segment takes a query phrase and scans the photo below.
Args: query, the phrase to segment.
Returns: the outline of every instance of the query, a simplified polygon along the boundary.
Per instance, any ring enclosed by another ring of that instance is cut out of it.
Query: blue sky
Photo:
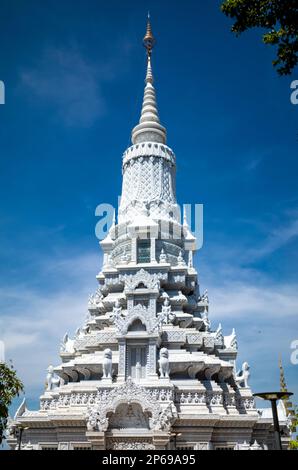
[[[262,44],[259,31],[252,31],[236,39],[229,31],[231,23],[219,10],[220,2],[176,1],[72,1],[51,2],[2,0],[0,24],[1,53],[0,60],[0,78],[6,85],[6,104],[0,107],[0,191],[1,195],[0,274],[0,335],[6,345],[6,357],[12,359],[25,384],[29,405],[37,406],[37,399],[42,391],[47,367],[50,363],[57,364],[60,340],[67,330],[71,335],[85,318],[88,295],[96,289],[96,275],[100,268],[101,254],[94,231],[97,220],[93,212],[100,202],[116,204],[121,186],[121,155],[130,142],[130,132],[138,120],[144,84],[145,55],[141,42],[149,8],[157,42],[154,52],[153,65],[161,120],[168,130],[168,145],[175,151],[177,159],[177,195],[180,203],[204,203],[204,245],[195,259],[203,289],[208,288],[212,323],[214,327],[221,321],[225,335],[236,327],[239,345],[238,367],[244,359],[251,364],[251,384],[255,391],[278,388],[278,354],[282,354],[289,389],[298,394],[298,366],[290,363],[290,342],[297,338],[298,286],[297,272],[298,218],[297,172],[298,108],[290,103],[290,82],[298,77],[297,69],[291,77],[279,77],[271,65],[275,50]]]

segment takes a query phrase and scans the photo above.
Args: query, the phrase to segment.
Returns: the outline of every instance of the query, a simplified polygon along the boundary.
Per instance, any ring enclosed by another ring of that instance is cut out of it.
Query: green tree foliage
[[[292,422],[293,430],[295,433],[295,431],[298,426],[298,407],[297,405],[294,412],[294,416]]]
[[[11,364],[10,365],[0,362],[0,445],[4,437],[4,432],[6,427],[8,416],[8,409],[11,404],[14,397],[18,396],[21,391],[23,391],[23,385],[19,378],[17,377],[16,372]]]
[[[295,407],[295,409],[293,413],[292,423],[291,430],[294,434],[295,433],[298,426],[298,407]],[[289,445],[290,449],[294,450],[298,450],[298,437],[296,437],[296,440],[291,440]]]
[[[290,450],[298,450],[298,440],[291,440],[289,446]]]
[[[273,65],[277,67],[277,70],[280,75],[285,75],[290,74],[298,62],[298,0],[225,0],[221,6],[221,10],[229,17],[236,20],[231,29],[237,36],[245,31],[255,27],[265,28],[266,32],[262,35],[263,43],[277,46],[277,58],[273,61]]]

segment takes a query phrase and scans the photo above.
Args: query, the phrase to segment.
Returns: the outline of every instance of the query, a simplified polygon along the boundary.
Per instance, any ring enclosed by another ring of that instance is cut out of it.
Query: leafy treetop
[[[260,27],[267,30],[262,37],[264,44],[277,45],[277,58],[273,61],[273,65],[277,67],[277,72],[281,75],[285,75],[290,74],[298,62],[298,0],[225,0],[221,6],[222,12],[235,21],[231,29],[237,36],[245,31],[255,27]]]
[[[18,396],[21,391],[23,391],[23,384],[17,376],[16,372],[11,364],[7,364],[0,362],[0,445],[4,437],[4,433],[7,423],[9,407],[11,404],[14,397]]]

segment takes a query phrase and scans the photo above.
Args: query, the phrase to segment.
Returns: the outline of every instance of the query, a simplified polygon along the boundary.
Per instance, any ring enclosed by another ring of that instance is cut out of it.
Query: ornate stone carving
[[[90,330],[90,326],[86,321],[84,325],[81,327],[77,328],[74,339],[76,342],[76,340],[84,337],[88,334],[89,334]],[[90,313],[88,311],[89,315],[90,317]]]
[[[164,347],[160,351],[160,358],[158,362],[159,362],[159,367],[160,377],[163,378],[169,378],[170,369],[169,362],[169,354],[168,349]]]
[[[16,425],[17,424],[15,420],[14,420],[9,416],[8,415],[6,426],[6,428],[4,432],[4,435],[6,439],[14,439],[18,437],[18,429]]]
[[[135,216],[140,214],[140,207],[138,207],[138,203],[146,202],[150,208],[150,214],[152,205],[155,217],[164,218],[163,206],[169,206],[168,217],[176,204],[173,185],[174,171],[173,164],[171,159],[165,158],[164,155],[169,155],[166,150],[162,151],[163,157],[153,154],[151,149],[149,154],[138,154],[138,151],[142,152],[145,149],[140,147],[137,148],[133,147],[132,153],[129,151],[129,157],[125,156],[125,164],[123,167],[123,181],[121,202],[118,214],[118,219],[120,223],[128,220],[132,220]],[[146,152],[149,152],[148,146]]]
[[[215,339],[215,343],[217,347],[222,347],[224,343],[224,338],[222,332],[222,327],[220,322],[218,326],[218,327],[215,333],[214,332]]]
[[[172,297],[171,300],[174,304],[182,306],[186,304],[187,304],[187,297],[183,294],[181,290],[179,290],[178,293],[178,295]]]
[[[203,295],[201,296],[200,297],[199,301],[204,303],[209,304],[208,290],[206,289],[205,288]]]
[[[212,405],[219,404],[224,404],[225,407],[238,405],[236,407],[247,410],[255,408],[255,403],[253,397],[244,398],[242,397],[237,397],[237,401],[234,393],[226,393],[223,395],[219,392],[208,392],[208,397],[206,391],[198,392],[176,392],[175,396],[172,388],[168,388],[146,388],[146,395],[149,401],[153,403],[159,402],[162,403],[170,403],[174,401],[181,404],[202,405],[207,403]],[[111,392],[111,389],[102,389],[95,393],[76,393],[61,395],[58,400],[52,399],[41,400],[41,404],[40,408],[43,410],[54,409],[58,407],[81,406],[86,406],[90,408],[97,406],[100,408],[101,404],[106,402]]]
[[[112,377],[112,353],[111,349],[108,348],[104,350],[103,369],[103,378],[107,378],[111,379]]]
[[[146,142],[130,146],[123,154],[123,166],[125,166],[131,159],[138,158],[141,156],[154,156],[162,158],[171,162],[175,165],[175,155],[173,151],[168,146],[157,143]]]
[[[229,349],[233,349],[237,350],[238,346],[237,341],[235,330],[234,327],[230,336],[224,336],[224,346]]]
[[[255,401],[253,397],[248,397],[250,398],[244,398],[246,399],[242,400],[244,405],[244,408],[247,410],[255,409],[256,408]]]
[[[223,398],[223,403],[225,407],[235,407],[236,405],[236,403],[235,394],[231,393],[224,393]]]
[[[159,261],[161,263],[167,263],[167,256],[163,248],[162,249],[160,254]]]
[[[209,332],[210,331],[211,323],[209,319],[208,309],[205,305],[204,310],[202,315],[202,319],[205,327],[205,331]]]
[[[124,327],[126,323],[126,318],[122,312],[122,308],[118,299],[115,302],[112,313],[110,314],[110,318],[114,323],[118,330],[122,332],[122,330]]]
[[[180,251],[178,256],[177,261],[178,266],[186,266],[185,260],[184,259],[182,255],[182,251]]]
[[[88,301],[88,304],[91,306],[98,306],[99,302],[102,300],[103,296],[100,288],[97,288],[96,292],[94,294],[90,294]]]
[[[165,331],[162,333],[162,337],[163,341],[168,342],[174,342],[185,343],[186,339],[186,332],[180,329],[176,329],[178,330],[169,330]]]
[[[158,290],[160,287],[160,280],[165,279],[166,281],[167,275],[163,273],[150,273],[142,268],[134,274],[125,274],[119,276],[120,280],[125,283],[125,290],[129,292],[133,292],[137,288],[139,284],[143,284],[147,288],[151,290]]]
[[[33,450],[33,443],[32,445],[30,441],[26,442],[28,443],[22,443],[21,445],[21,449],[24,450]]]
[[[87,347],[95,347],[101,344],[108,343],[108,344],[115,343],[117,342],[114,331],[101,331],[103,332],[98,332],[86,335],[82,337],[75,340],[74,346],[76,350],[83,349]]]
[[[177,414],[176,409],[172,403],[170,403],[166,408],[160,411],[158,415],[153,416],[150,421],[150,428],[156,431],[164,431],[169,432],[171,428],[173,422],[177,416]]]
[[[247,388],[248,386],[248,382],[250,375],[250,367],[248,363],[246,362],[245,361],[242,365],[242,367],[241,371],[238,371],[236,376],[235,379],[236,383],[241,387],[243,387]]]
[[[235,447],[235,450],[263,450],[262,446],[259,444],[258,444],[256,440],[255,440],[253,444],[251,445],[245,441],[242,443],[237,443]]]
[[[178,284],[185,285],[185,281],[186,279],[184,274],[174,274],[172,273],[170,277],[171,282],[174,284]]]
[[[189,251],[188,260],[188,268],[193,268],[193,251]]]
[[[243,397],[238,395],[237,394],[235,398],[236,402],[236,407],[240,410],[254,410],[256,407],[255,401],[253,396],[247,397]]]
[[[172,311],[168,296],[167,298],[166,296],[163,303],[161,315],[163,319],[163,323],[170,324],[168,323],[172,323],[173,324],[176,318],[176,316]]]
[[[109,429],[120,429],[118,430],[134,428],[149,429],[149,418],[142,410],[139,404],[132,403],[128,404],[124,403],[118,406],[115,413],[110,417],[109,424]]]
[[[194,392],[196,393],[190,392],[187,393],[181,392],[176,396],[176,400],[178,403],[185,404],[205,404],[206,402],[206,392]]]
[[[156,375],[156,345],[155,340],[153,341],[149,340],[148,352],[147,361],[147,372],[148,376],[151,375]]]
[[[202,345],[203,338],[201,333],[186,333],[187,341],[190,344],[194,344],[199,346]]]
[[[108,420],[106,416],[103,416],[103,414],[101,410],[99,405],[96,406],[89,409],[88,408],[87,419],[87,427],[88,431],[98,430],[101,431],[106,431],[108,428]]]
[[[66,333],[63,338],[60,349],[60,352],[65,353],[73,354],[75,353],[75,349],[74,344],[75,340],[69,338],[68,333]]]
[[[95,404],[92,406],[88,407],[86,417],[88,430],[96,430],[103,431],[107,430],[108,424],[107,413],[115,413],[118,406],[122,403],[138,403],[144,412],[152,414],[149,420],[149,425],[151,429],[159,430],[163,430],[171,425],[176,416],[176,409],[172,401],[166,408],[167,409],[162,408],[156,396],[145,388],[136,384],[129,378],[128,378],[125,384],[114,388],[109,392],[98,397]]]
[[[203,340],[204,347],[209,349],[213,349],[214,347],[214,338],[210,336],[205,336]]]
[[[108,292],[108,288],[112,286],[118,285],[121,283],[119,278],[117,274],[116,276],[107,276],[105,280],[105,284],[103,288],[101,289],[103,293],[104,293]]]
[[[54,369],[52,365],[50,365],[47,370],[48,372],[46,378],[46,390],[49,391],[54,389],[60,386],[60,384],[61,378],[56,376],[55,378],[55,376]]]
[[[146,327],[146,331],[150,334],[154,333],[154,331],[158,330],[160,326],[164,320],[161,315],[155,316],[154,312],[151,306],[147,307],[141,304],[137,304],[130,308],[125,316],[122,314],[121,310],[113,311],[112,319],[120,334],[123,335],[127,334],[128,328],[135,320],[139,319]]]
[[[123,377],[125,376],[126,364],[126,344],[125,340],[121,339],[120,341],[119,339],[119,355],[118,372],[118,376]]]
[[[255,440],[253,444],[250,446],[250,450],[263,450],[261,446],[261,444],[260,446],[256,440]]]
[[[207,392],[206,395],[206,401],[207,405],[214,406],[219,405],[223,405],[223,394],[219,392],[211,393],[212,392]]]
[[[155,448],[153,444],[151,439],[139,438],[128,439],[120,438],[108,438],[107,441],[107,450],[152,450]]]
[[[115,320],[115,318],[123,316],[122,313],[122,307],[121,307],[119,299],[117,298],[114,305],[112,313],[110,314],[110,318],[113,320]]]

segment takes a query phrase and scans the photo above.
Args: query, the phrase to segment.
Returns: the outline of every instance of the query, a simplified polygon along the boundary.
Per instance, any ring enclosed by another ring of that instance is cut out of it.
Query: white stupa
[[[23,426],[21,449],[201,449],[265,449],[273,447],[272,418],[257,411],[249,384],[249,366],[245,362],[240,373],[236,374],[237,339],[234,331],[225,337],[221,325],[212,330],[209,316],[209,303],[207,291],[201,294],[196,270],[193,265],[193,255],[196,249],[196,239],[191,232],[185,216],[182,221],[175,194],[176,160],[175,153],[166,145],[166,130],[161,124],[158,115],[151,63],[151,55],[154,41],[149,20],[144,42],[147,52],[147,68],[144,97],[140,120],[132,132],[132,145],[124,152],[122,165],[123,179],[121,201],[117,217],[101,245],[104,255],[102,268],[97,277],[99,287],[88,303],[89,316],[73,337],[64,336],[60,352],[61,363],[48,369],[46,389],[40,399],[40,410],[29,412],[24,401],[9,425],[8,442],[12,448],[18,447],[18,429]]]

